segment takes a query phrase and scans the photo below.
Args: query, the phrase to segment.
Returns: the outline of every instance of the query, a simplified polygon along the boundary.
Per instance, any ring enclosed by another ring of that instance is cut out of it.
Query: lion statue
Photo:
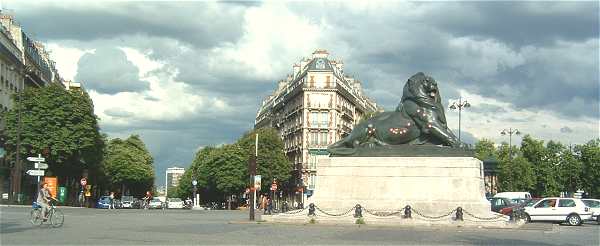
[[[439,90],[435,80],[421,72],[419,72],[408,79],[403,90],[403,95],[400,102],[395,111],[381,113],[357,125],[349,135],[328,147],[328,151],[332,154],[346,155],[354,153],[356,148],[363,146],[406,145],[434,145],[454,147],[461,147],[460,143],[452,131],[448,128]]]

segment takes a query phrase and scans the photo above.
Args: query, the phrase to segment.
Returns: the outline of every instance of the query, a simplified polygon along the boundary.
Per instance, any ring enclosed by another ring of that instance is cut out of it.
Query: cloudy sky
[[[500,143],[509,139],[499,134],[502,129],[515,128],[536,138],[571,143],[582,143],[599,136],[599,68],[599,2],[444,2],[438,3],[381,1],[359,2],[341,1],[203,2],[31,1],[2,0],[3,7],[14,14],[27,33],[46,44],[63,78],[80,81],[90,93],[103,131],[113,137],[125,137],[131,134],[140,134],[155,158],[158,181],[163,183],[166,166],[188,166],[196,150],[204,146],[230,143],[252,127],[259,104],[275,87],[276,81],[291,72],[293,63],[309,55],[317,48],[327,49],[332,55],[345,61],[345,72],[363,81],[367,95],[388,110],[394,108],[400,99],[404,82],[414,73],[422,71],[438,80],[445,105],[461,96],[473,106],[462,113],[463,140],[471,143],[483,137]],[[458,112],[447,111],[450,128],[458,129]]]

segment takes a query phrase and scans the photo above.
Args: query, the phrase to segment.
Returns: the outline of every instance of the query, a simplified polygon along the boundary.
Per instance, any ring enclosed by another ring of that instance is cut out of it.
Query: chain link
[[[289,212],[280,213],[283,214],[287,214],[291,215],[300,213],[304,211],[306,209],[304,208],[300,209],[299,209],[288,211]]]
[[[435,220],[450,216],[450,215],[456,211],[456,209],[453,210],[446,214],[438,216],[427,216],[421,213],[417,210],[413,208],[412,207],[412,211],[418,215],[424,218],[428,219]]]
[[[363,208],[365,212],[371,215],[378,217],[389,217],[394,216],[401,213],[403,210],[387,212],[381,211],[372,211],[365,208]]]
[[[468,211],[463,209],[463,212],[468,215],[476,219],[487,221],[496,220],[505,216],[503,215],[499,215],[492,217],[480,217],[468,212]]]
[[[334,214],[326,212],[321,209],[317,206],[315,205],[316,210],[317,210],[322,213],[326,215],[331,216],[337,217],[344,216],[350,213],[351,212],[356,208],[354,207],[350,208],[349,210],[343,213],[338,214]]]

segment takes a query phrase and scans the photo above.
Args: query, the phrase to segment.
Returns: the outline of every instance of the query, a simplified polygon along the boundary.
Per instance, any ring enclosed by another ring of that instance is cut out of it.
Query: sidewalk
[[[23,208],[32,208],[32,205],[22,205],[6,204],[0,204],[0,207],[6,207]],[[55,206],[58,208],[84,208],[86,207],[81,207],[65,206]]]

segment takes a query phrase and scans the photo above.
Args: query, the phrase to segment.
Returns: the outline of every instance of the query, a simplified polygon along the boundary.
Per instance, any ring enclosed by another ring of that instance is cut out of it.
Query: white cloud
[[[93,50],[84,50],[72,47],[64,46],[62,44],[55,42],[51,42],[46,44],[46,48],[51,52],[51,59],[56,62],[56,67],[62,77],[67,80],[73,80],[77,72],[77,64],[80,58],[86,53],[93,53]]]

